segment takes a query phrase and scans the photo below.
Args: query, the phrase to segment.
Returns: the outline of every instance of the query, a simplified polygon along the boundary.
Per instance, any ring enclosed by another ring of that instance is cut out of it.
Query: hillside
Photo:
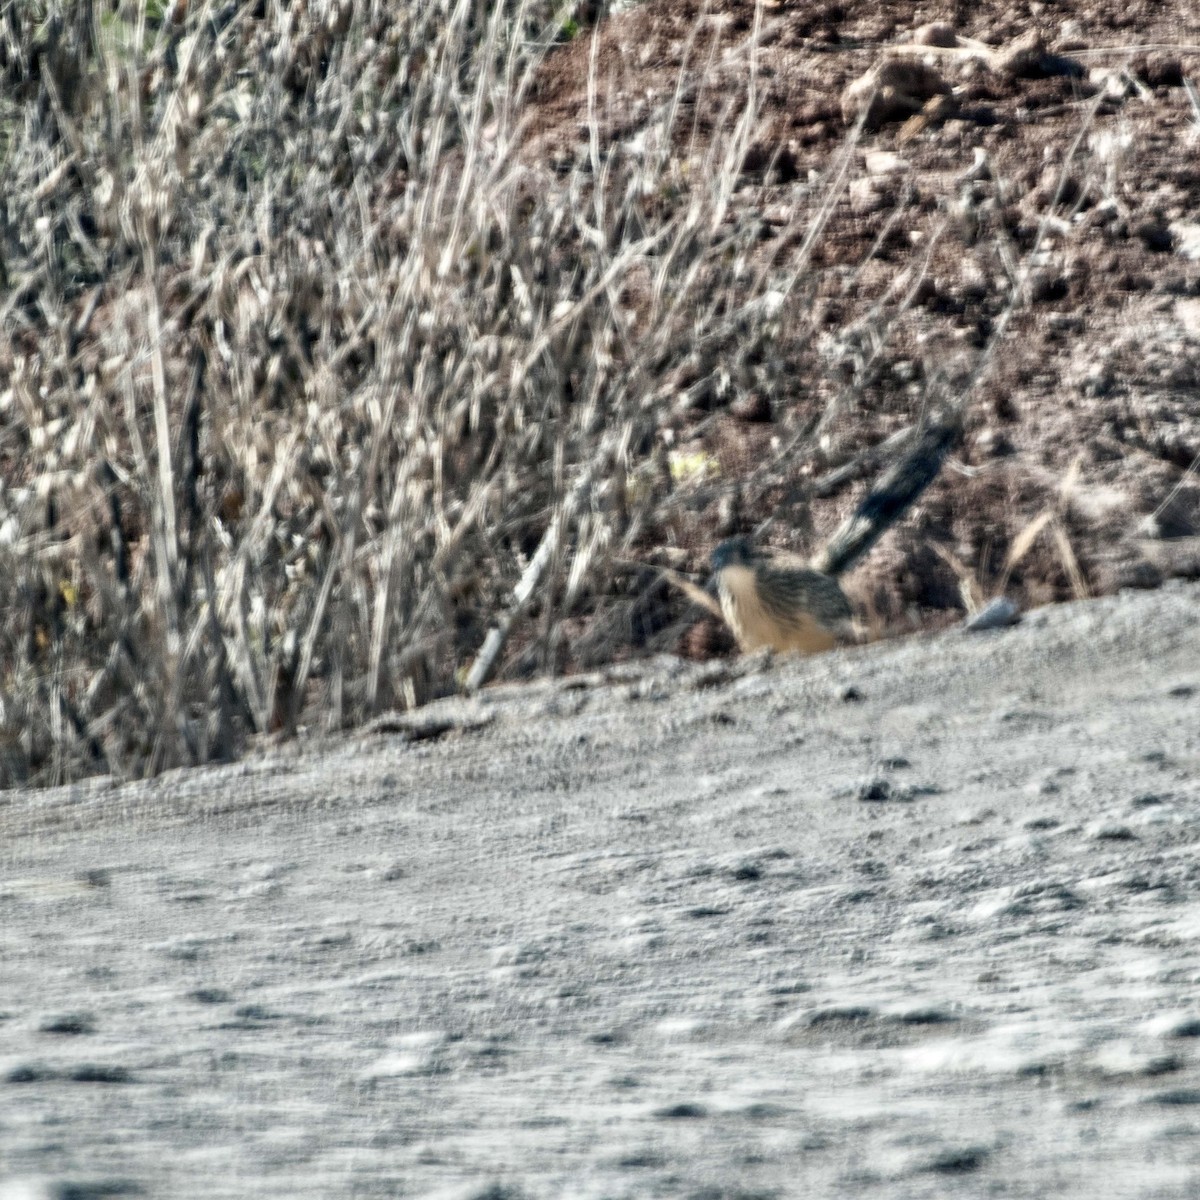
[[[1196,20],[1187,3],[969,4],[659,2],[567,16],[547,5],[280,3],[77,6],[23,0],[0,13],[0,171],[2,175],[0,386],[0,783],[45,784],[96,774],[125,778],[237,756],[269,739],[343,729],[456,691],[497,621],[513,619],[492,673],[502,681],[575,672],[667,651],[699,659],[730,653],[729,637],[661,579],[660,566],[700,575],[714,541],[734,531],[801,553],[816,549],[923,414],[950,403],[965,410],[966,438],[937,485],[848,583],[877,637],[945,627],[998,590],[1028,607],[1200,574],[1200,266]]]

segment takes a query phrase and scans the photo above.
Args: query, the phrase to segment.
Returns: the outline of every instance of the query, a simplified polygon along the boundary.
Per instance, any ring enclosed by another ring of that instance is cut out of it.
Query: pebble
[[[1137,836],[1129,826],[1120,823],[1110,822],[1100,822],[1089,827],[1088,835],[1092,840],[1103,841],[1132,841],[1137,840]]]
[[[654,1112],[655,1117],[662,1120],[701,1119],[707,1117],[708,1111],[703,1105],[693,1102],[683,1102],[659,1109]]]
[[[897,798],[896,791],[890,781],[885,778],[877,777],[863,782],[858,789],[857,797],[860,801],[869,802],[882,802]]]
[[[0,1074],[0,1079],[9,1084],[36,1083],[56,1078],[56,1072],[43,1063],[37,1062],[20,1061],[5,1067]]]
[[[86,1062],[75,1065],[67,1070],[66,1077],[73,1082],[111,1084],[125,1084],[133,1082],[133,1076],[129,1069],[119,1064],[107,1064]]]
[[[1023,826],[1026,830],[1033,831],[1046,831],[1054,829],[1060,826],[1060,820],[1052,816],[1046,815],[1040,815],[1029,818],[1025,821]]]
[[[141,1185],[130,1179],[109,1178],[86,1180],[21,1179],[0,1180],[0,1200],[105,1200],[109,1198],[127,1196],[141,1196],[147,1194]]]
[[[963,628],[969,632],[982,632],[1011,626],[1021,621],[1021,612],[1016,603],[1006,597],[997,596],[964,621]]]
[[[935,1006],[929,1007],[918,1007],[899,1011],[889,1018],[900,1025],[919,1026],[951,1024],[959,1020],[958,1016],[946,1008]]]
[[[62,1035],[83,1035],[93,1033],[95,1029],[95,1019],[92,1014],[84,1012],[53,1015],[46,1018],[38,1025],[39,1032],[44,1033]]]
[[[428,1076],[436,1074],[445,1067],[439,1052],[440,1042],[423,1047],[419,1044],[382,1055],[361,1072],[358,1077],[360,1082],[371,1083],[390,1078]]]
[[[812,1009],[803,1016],[804,1023],[810,1027],[815,1027],[829,1024],[858,1023],[873,1020],[877,1014],[877,1009],[867,1005],[847,1004],[845,1005],[834,1005]]]
[[[1189,1106],[1200,1105],[1200,1089],[1194,1088],[1177,1088],[1158,1092],[1148,1098],[1151,1103],[1167,1106]]]
[[[979,1169],[990,1156],[990,1149],[980,1145],[968,1145],[957,1147],[947,1147],[938,1152],[924,1164],[923,1171],[945,1174],[965,1174]]]

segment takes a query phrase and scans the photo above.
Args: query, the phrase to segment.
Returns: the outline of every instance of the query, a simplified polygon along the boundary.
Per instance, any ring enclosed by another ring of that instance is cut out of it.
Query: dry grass
[[[625,479],[653,451],[665,370],[690,352],[734,378],[770,374],[763,355],[779,324],[762,305],[730,307],[730,287],[753,233],[723,219],[753,119],[753,97],[743,96],[686,181],[669,153],[668,111],[639,153],[585,153],[568,172],[540,171],[519,161],[521,101],[568,14],[546,3],[215,5],[7,4],[0,19],[0,147],[7,208],[1,252],[6,289],[0,359],[0,491],[2,782],[56,782],[99,771],[128,777],[239,754],[248,737],[306,726],[336,728],[452,690],[550,528],[556,531],[538,577],[534,634],[522,647],[522,671],[555,665],[555,632],[566,613],[607,606],[603,629],[618,629],[632,599],[612,596],[610,558],[633,541],[672,486],[667,472],[640,475],[635,505]]]
[[[541,62],[572,16],[548,0],[255,3],[17,0],[0,8],[0,273],[4,291],[0,376],[0,785],[59,782],[98,772],[127,777],[236,756],[254,736],[358,724],[391,707],[411,707],[492,674],[558,669],[571,622],[587,618],[571,659],[583,666],[641,638],[646,593],[658,576],[627,566],[667,510],[704,487],[668,469],[662,415],[690,391],[772,394],[781,387],[779,341],[805,339],[809,254],[847,183],[856,133],[796,211],[799,255],[765,267],[752,253],[759,230],[730,214],[756,121],[755,31],[744,41],[745,92],[729,96],[722,127],[684,162],[670,148],[680,105],[669,104],[629,143],[600,146],[594,101],[577,160],[551,170],[522,160],[522,111]],[[859,330],[866,368],[925,269],[918,255],[906,284]],[[801,427],[779,456],[799,455],[825,425]],[[704,88],[704,56],[698,54],[686,87]]]
[[[1059,494],[1054,504],[1043,509],[1026,524],[1012,541],[1006,556],[1000,582],[999,593],[1003,593],[1013,570],[1026,556],[1045,530],[1049,529],[1065,574],[1071,585],[1072,593],[1076,599],[1086,599],[1091,593],[1074,551],[1064,520],[1074,491],[1078,483],[1082,461],[1078,456],[1069,467],[1059,486]]]

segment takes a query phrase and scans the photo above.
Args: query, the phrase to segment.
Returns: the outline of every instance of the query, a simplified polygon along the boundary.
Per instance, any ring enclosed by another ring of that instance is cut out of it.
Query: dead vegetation
[[[672,112],[659,114],[636,153],[588,155],[557,174],[518,159],[522,98],[569,16],[543,5],[176,5],[152,18],[150,5],[27,5],[4,9],[6,302],[3,345],[3,676],[4,780],[49,782],[96,770],[130,776],[237,754],[248,737],[312,724],[330,729],[452,690],[532,557],[538,565],[537,612],[510,668],[531,672],[560,662],[566,617],[590,614],[575,660],[597,659],[637,631],[644,579],[613,576],[675,484],[657,438],[665,378],[689,359],[696,391],[773,387],[770,353],[787,295],[735,288],[757,231],[725,218],[754,123],[753,76],[685,180],[669,152]]]
[[[1168,217],[1144,228],[1117,202],[1119,151],[1079,140],[1103,96],[1075,111],[1060,154],[1022,184],[969,146],[987,96],[1015,86],[972,75],[966,102],[947,107],[933,65],[895,143],[862,146],[864,120],[843,127],[837,98],[851,71],[781,133],[777,21],[764,3],[725,5],[736,20],[699,20],[687,4],[653,6],[581,28],[584,13],[537,0],[438,2],[83,3],[17,0],[0,11],[0,304],[0,783],[50,783],[98,772],[128,777],[238,755],[252,737],[350,725],[500,675],[574,669],[678,644],[683,611],[655,567],[694,569],[717,537],[749,527],[811,536],[814,499],[844,513],[858,484],[931,404],[966,394],[1017,308],[1071,295],[1076,282],[1060,251],[1077,215],[1115,239],[1172,240]],[[1045,503],[1031,491],[1008,527],[969,530],[943,490],[922,521],[984,580],[1033,562],[1007,548]],[[635,97],[623,93],[613,47],[642,21],[679,33]],[[953,200],[941,202],[900,155],[957,120]],[[956,604],[952,571],[930,552],[942,575],[882,607]],[[970,437],[1009,437],[1002,405]],[[1192,444],[1189,425],[1171,449],[1175,483]],[[1088,585],[1076,557],[1069,579],[1051,562],[1065,595]],[[1054,509],[1053,539],[1069,539],[1068,513]]]

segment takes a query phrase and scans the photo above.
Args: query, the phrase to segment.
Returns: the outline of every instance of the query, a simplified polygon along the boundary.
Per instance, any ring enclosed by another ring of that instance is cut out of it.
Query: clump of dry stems
[[[0,12],[0,608],[0,784],[57,782],[100,771],[125,777],[234,756],[258,733],[338,727],[454,689],[554,521],[558,530],[536,593],[539,652],[549,661],[557,618],[602,596],[617,558],[673,484],[667,471],[629,475],[652,452],[663,371],[688,353],[731,375],[760,370],[778,308],[730,307],[727,279],[745,270],[744,231],[723,220],[754,111],[751,94],[731,102],[728,130],[707,147],[685,184],[670,153],[670,108],[635,151],[597,156],[594,145],[563,171],[521,161],[522,105],[546,52],[575,28],[570,12],[540,0],[260,3],[15,0]]]
[[[573,161],[522,155],[527,98],[555,41],[591,35],[551,0],[173,0],[12,0],[0,10],[0,786],[59,782],[98,772],[127,777],[236,756],[255,735],[343,727],[507,671],[555,667],[567,618],[587,615],[589,633],[572,648],[579,662],[635,635],[642,578],[622,565],[682,485],[662,461],[661,412],[680,398],[676,369],[687,361],[687,388],[732,393],[780,389],[779,338],[803,338],[808,254],[845,182],[851,144],[797,212],[799,253],[766,267],[751,253],[760,230],[731,214],[756,122],[755,42],[697,46],[674,97],[628,141],[600,144],[593,102]],[[721,126],[683,160],[676,150],[683,94],[705,88],[707,65],[743,55],[745,90],[728,96]],[[525,639],[504,644],[515,598],[527,605]]]

